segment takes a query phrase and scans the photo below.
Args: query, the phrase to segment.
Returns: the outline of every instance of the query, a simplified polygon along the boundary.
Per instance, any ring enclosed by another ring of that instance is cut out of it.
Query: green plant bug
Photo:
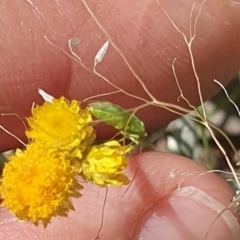
[[[91,112],[93,116],[107,124],[112,126],[116,129],[119,130],[122,135],[129,139],[136,144],[140,144],[145,132],[145,128],[144,123],[140,120],[134,115],[128,112],[119,106],[106,101],[99,101],[101,102],[97,102],[89,103],[88,105]]]

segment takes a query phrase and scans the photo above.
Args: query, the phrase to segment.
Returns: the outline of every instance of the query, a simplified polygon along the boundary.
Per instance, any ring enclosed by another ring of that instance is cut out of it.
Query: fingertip
[[[239,225],[235,217],[230,210],[226,209],[226,207],[216,200],[198,188],[194,187],[186,187],[175,190],[172,194],[170,198],[166,198],[158,202],[151,208],[146,211],[139,221],[135,229],[134,239],[169,240],[175,239],[182,240],[202,239],[207,240],[221,240],[230,239],[235,240],[239,239],[240,233]]]
[[[220,202],[223,197],[223,203],[227,202],[232,198],[233,194],[231,187],[227,184],[225,180],[218,176],[214,173],[210,173],[204,166],[188,158],[173,154],[161,152],[146,152],[134,157],[138,162],[139,165],[142,172],[139,176],[144,175],[145,181],[148,181],[154,188],[156,192],[165,192],[163,186],[165,186],[166,190],[176,188],[180,186],[182,187],[187,186],[194,186],[199,188],[206,192],[208,190],[210,195],[214,195],[214,193]]]
[[[234,193],[228,184],[216,174],[210,173],[201,165],[189,159],[171,154],[151,152],[149,153],[144,153],[139,156],[139,162],[141,171],[140,176],[136,177],[136,184],[143,188],[147,186],[147,190],[143,191],[139,191],[143,200],[147,210],[142,212],[140,219],[135,227],[134,239],[162,239],[166,240],[177,239],[203,239],[208,232],[208,239],[237,239],[240,235],[238,222],[232,212],[226,209],[229,207]],[[145,184],[140,183],[144,179]]]

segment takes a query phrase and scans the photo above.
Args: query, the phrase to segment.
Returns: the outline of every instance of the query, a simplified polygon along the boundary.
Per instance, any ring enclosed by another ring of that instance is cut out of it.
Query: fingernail
[[[139,221],[135,229],[134,235],[134,239],[145,240],[177,240],[204,240],[202,239],[211,240],[224,240],[229,239],[236,240],[240,240],[240,227],[234,215],[223,205],[218,201],[207,194],[200,189],[192,186],[188,186],[175,190],[169,198],[157,201],[152,207],[145,212]]]

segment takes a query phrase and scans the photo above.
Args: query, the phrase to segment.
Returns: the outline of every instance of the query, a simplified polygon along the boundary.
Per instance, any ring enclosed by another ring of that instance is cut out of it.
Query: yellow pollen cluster
[[[26,132],[27,137],[34,141],[42,147],[52,151],[66,151],[73,157],[82,158],[82,154],[89,145],[91,145],[95,138],[95,134],[93,128],[89,125],[92,121],[92,117],[90,112],[86,109],[84,110],[80,109],[79,102],[73,100],[69,104],[63,96],[59,99],[55,99],[51,102],[45,102],[43,106],[37,106],[32,109],[32,116],[29,118],[27,120],[30,127]]]
[[[25,150],[17,149],[15,153],[9,156],[8,161],[4,166],[0,187],[0,197],[4,200],[0,204],[5,207],[20,220],[25,220],[30,221],[37,225],[41,223],[46,227],[50,222],[52,217],[59,216],[67,216],[69,211],[74,209],[70,198],[76,198],[82,195],[78,192],[83,188],[78,182],[77,177],[82,176],[85,180],[90,181],[99,186],[104,187],[111,185],[118,187],[129,183],[129,179],[124,175],[124,170],[127,165],[126,155],[133,149],[129,146],[123,147],[116,141],[112,141],[99,145],[93,145],[96,135],[92,125],[93,120],[92,115],[88,108],[81,110],[79,102],[74,100],[70,102],[63,97],[59,99],[54,99],[50,102],[46,102],[41,106],[35,106],[32,110],[32,116],[26,119],[30,128],[26,130],[26,134],[30,141]]]
[[[80,184],[77,181],[76,177],[79,172],[79,167],[71,161],[65,158],[64,154],[58,154],[46,152],[42,149],[39,149],[35,144],[33,144],[28,146],[26,151],[17,150],[15,154],[9,157],[9,161],[6,165],[3,172],[3,178],[1,190],[1,195],[4,200],[2,204],[20,219],[18,220],[30,220],[37,226],[40,220],[45,227],[53,216],[67,216],[69,209],[74,209],[69,197],[79,197],[81,196],[78,190],[82,188]]]
[[[96,185],[104,187],[109,185],[113,185],[117,187],[128,184],[130,180],[123,174],[124,170],[127,166],[127,160],[125,156],[131,149],[131,147],[123,147],[116,141],[110,141],[104,144],[93,146],[89,151],[89,152],[82,162],[82,170],[83,176],[86,180],[94,182]]]

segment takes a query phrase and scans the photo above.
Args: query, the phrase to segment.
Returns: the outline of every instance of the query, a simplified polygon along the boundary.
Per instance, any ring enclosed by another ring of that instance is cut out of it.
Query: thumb
[[[17,222],[14,217],[2,209],[0,213],[1,234],[0,239],[5,239],[11,236],[11,239],[31,239],[35,238],[42,239],[74,239],[89,240],[95,238],[102,222],[102,227],[99,235],[101,240],[133,240],[137,239],[158,240],[182,240],[203,239],[209,229],[208,239],[214,240],[239,239],[240,231],[238,223],[234,216],[229,210],[225,212],[211,225],[218,215],[229,203],[233,196],[233,192],[226,182],[214,174],[199,175],[195,174],[184,176],[184,173],[198,172],[207,171],[204,167],[188,159],[170,154],[152,152],[148,152],[130,158],[129,178],[133,178],[137,165],[138,171],[130,187],[124,195],[126,188],[118,188],[110,187],[108,193],[104,210],[103,205],[106,189],[87,184],[82,192],[83,196],[74,201],[75,212],[71,212],[68,218],[55,218],[47,229],[40,227],[36,227],[30,224]]]
[[[130,188],[124,196],[125,200],[115,198],[109,199],[108,204],[111,206],[106,214],[105,222],[106,230],[102,232],[102,239],[132,239],[170,240],[177,239],[181,240],[204,239],[209,230],[208,239],[215,240],[226,239],[239,239],[240,231],[238,223],[234,216],[230,211],[226,211],[218,218],[218,214],[228,205],[233,196],[233,192],[226,182],[214,174],[210,174],[202,175],[193,173],[207,171],[204,167],[188,159],[170,154],[152,152],[142,154],[137,157],[130,159],[132,164],[129,168],[135,173],[137,161],[139,165],[139,170]],[[115,225],[109,225],[106,223],[111,223],[116,219]],[[183,176],[187,173],[191,173],[187,176]],[[108,214],[113,217],[107,218]],[[114,230],[111,230],[113,226]]]
[[[133,239],[169,240],[176,239],[182,240],[203,239],[219,240],[222,239],[239,239],[240,233],[240,229],[237,221],[231,211],[225,211],[218,217],[219,213],[229,204],[233,194],[230,188],[224,181],[214,174],[205,174],[207,175],[194,174],[194,172],[201,172],[206,171],[201,165],[182,157],[161,153],[146,153],[140,159],[140,164],[143,178],[147,178],[143,181],[148,184],[148,188],[142,183],[139,191],[143,201],[137,223],[135,227]],[[184,174],[189,172],[188,176]]]

